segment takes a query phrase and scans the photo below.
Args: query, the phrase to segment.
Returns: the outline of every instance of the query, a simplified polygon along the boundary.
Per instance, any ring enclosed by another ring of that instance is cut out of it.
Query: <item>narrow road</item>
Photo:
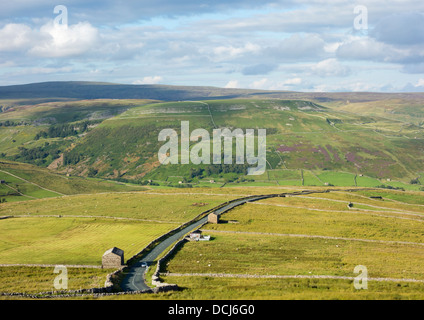
[[[145,278],[145,274],[149,266],[153,265],[154,261],[175,242],[191,231],[196,229],[207,222],[208,217],[207,216],[195,222],[194,222],[183,229],[162,241],[147,254],[141,258],[137,262],[132,265],[127,275],[121,283],[121,289],[124,291],[140,291],[149,290],[153,289],[146,284]],[[218,215],[230,210],[235,207],[243,204],[247,202],[252,202],[264,199],[276,197],[285,197],[286,195],[297,196],[319,193],[324,193],[334,191],[351,191],[348,189],[344,190],[336,189],[328,189],[324,191],[314,190],[306,190],[287,193],[260,195],[238,199],[214,211]],[[368,190],[373,188],[359,188],[354,190]]]
[[[149,266],[153,265],[153,262],[175,242],[191,231],[196,229],[200,226],[207,222],[208,217],[207,216],[191,224],[178,232],[167,238],[160,243],[138,261],[132,265],[127,275],[121,283],[121,287],[123,291],[138,291],[151,290],[151,288],[146,284],[145,275]],[[231,203],[214,211],[218,214],[221,214],[239,205],[249,202],[267,198],[270,196],[258,196],[251,198],[238,200]]]

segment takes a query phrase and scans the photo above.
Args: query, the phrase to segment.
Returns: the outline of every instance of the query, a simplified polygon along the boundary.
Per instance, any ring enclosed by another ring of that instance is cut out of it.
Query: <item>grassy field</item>
[[[60,175],[43,168],[40,168],[33,165],[21,163],[5,161],[0,161],[0,180],[4,180],[4,184],[0,185],[0,198],[4,198],[8,202],[21,201],[66,195],[79,194],[88,194],[106,192],[142,191],[148,189],[140,185],[119,183],[111,181],[89,178]]]
[[[192,219],[200,213],[221,203],[234,198],[232,194],[204,194],[200,193],[186,194],[179,192],[167,192],[163,189],[162,192],[106,193],[91,195],[80,195],[49,198],[23,202],[5,203],[0,206],[0,215],[18,217],[0,221],[1,236],[0,245],[0,263],[9,263],[96,264],[100,264],[101,254],[110,247],[115,246],[124,249],[127,259],[139,251],[149,242],[170,230]]]
[[[358,193],[369,197],[370,196],[380,196],[386,199],[397,201],[399,201],[402,203],[406,203],[409,205],[424,205],[424,198],[419,196],[418,197],[416,193],[407,192],[403,192],[397,191],[386,192],[382,190],[374,190],[370,191],[359,191]]]
[[[123,221],[111,219],[89,218],[64,218],[24,218],[8,219],[1,221],[0,250],[0,264],[64,264],[87,265],[101,265],[101,257],[106,250],[115,246],[124,250],[126,259],[137,253],[154,239],[178,226],[177,224],[167,223],[152,223],[136,221]]]
[[[264,200],[235,208],[221,217],[224,223],[204,225],[204,233],[212,236],[212,241],[186,243],[167,264],[162,277],[167,283],[177,283],[183,291],[153,295],[124,296],[129,299],[366,299],[422,299],[423,283],[396,281],[370,281],[368,290],[354,290],[352,280],[334,279],[296,279],[266,278],[274,276],[321,276],[354,277],[353,269],[357,265],[366,265],[370,278],[384,278],[424,280],[421,270],[423,263],[424,210],[422,193],[385,190],[366,190],[354,192],[342,191]],[[100,264],[101,255],[108,247],[117,246],[124,250],[126,259],[143,248],[150,241],[213,205],[245,195],[293,191],[298,187],[239,187],[234,188],[158,189],[147,192],[80,195],[4,204],[0,205],[0,214],[26,215],[26,217],[1,220],[0,263]],[[38,282],[51,280],[45,272],[19,287],[30,292]],[[106,219],[105,215],[152,221]],[[13,277],[8,268],[2,270],[5,281]],[[83,274],[77,283],[89,283]],[[354,203],[349,210],[347,203]],[[61,215],[61,218],[47,215]],[[218,277],[221,273],[228,277]]]
[[[406,193],[402,203],[389,199],[402,192],[390,191],[378,192],[384,199],[371,199],[375,191],[361,191],[351,193],[339,192],[297,197],[268,199],[236,208],[222,215],[225,223],[204,225],[204,234],[212,235],[212,242],[187,242],[170,260],[163,272],[162,278],[169,283],[176,283],[184,289],[180,292],[160,295],[159,299],[227,299],[231,297],[239,299],[422,299],[424,292],[422,268],[423,263],[424,209],[415,203],[422,201],[422,193]],[[368,290],[355,290],[351,280],[333,279],[293,279],[266,278],[274,276],[317,276],[356,277],[353,271],[356,265],[366,265],[369,278],[400,279],[415,279],[422,282],[385,281],[381,282],[370,280]],[[351,201],[361,202],[363,206],[370,206],[366,211],[348,209],[346,205]],[[420,216],[412,216],[408,213],[414,213]]]
[[[205,276],[203,277],[165,277],[169,283],[178,283],[184,290],[178,293],[163,293],[156,296],[151,295],[143,297],[141,295],[121,297],[117,299],[182,299],[190,300],[194,299],[219,300],[332,300],[379,300],[388,299],[393,300],[406,299],[411,299],[422,300],[422,284],[408,283],[368,282],[368,290],[357,290],[353,288],[351,280],[308,279],[254,279],[218,278]],[[116,299],[116,298],[107,297],[103,299]]]
[[[353,271],[356,265],[363,265],[367,266],[370,277],[383,278],[411,278],[423,280],[422,267],[423,262],[422,246],[354,241],[281,236],[260,234],[221,233],[210,231],[204,231],[213,237],[213,241],[197,243],[193,242],[187,243],[181,251],[169,264],[167,271],[171,273],[196,273],[256,275],[303,275],[354,276]]]
[[[232,194],[230,189],[224,191],[215,189],[215,193],[206,193],[209,189],[200,190],[201,192],[190,194],[181,189],[159,189],[151,192],[111,193],[67,196],[0,204],[0,216],[9,215],[20,217],[0,220],[0,264],[55,264],[100,265],[102,255],[107,249],[116,246],[124,250],[126,260],[138,252],[154,239],[173,229],[211,207],[234,198],[240,194]],[[52,290],[52,275],[49,268],[14,267],[0,267],[0,292],[36,292]],[[75,269],[70,274],[70,289],[86,288],[103,285],[105,280],[105,272],[94,269]],[[17,276],[12,270],[17,270],[21,273]]]
[[[0,292],[11,292],[34,293],[55,291],[54,284],[54,279],[59,275],[54,273],[54,267],[34,267],[17,266],[13,267],[0,267]],[[80,268],[68,268],[68,290],[74,290],[94,288],[103,287],[107,276],[112,270],[108,269]]]
[[[154,220],[179,223],[181,224],[193,218],[202,212],[224,202],[234,198],[234,196],[195,193],[191,194],[175,193],[168,193],[164,190],[160,192],[106,193],[91,195],[83,195],[67,196],[56,198],[42,199],[17,203],[5,203],[0,206],[0,216],[32,215],[95,216],[103,216],[132,218],[156,221]]]

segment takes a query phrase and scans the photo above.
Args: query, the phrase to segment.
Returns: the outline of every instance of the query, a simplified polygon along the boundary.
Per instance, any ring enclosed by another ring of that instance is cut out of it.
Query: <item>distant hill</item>
[[[7,86],[0,86],[0,100],[13,99],[51,99],[55,98],[70,99],[146,99],[167,101],[190,100],[220,99],[239,98],[262,98],[285,99],[306,99],[313,100],[317,102],[329,102],[336,101],[363,102],[386,99],[424,99],[424,93],[399,93],[339,92],[335,93],[315,92],[307,93],[303,92],[259,90],[247,89],[236,89],[212,87],[192,86],[150,85],[137,85],[119,84],[99,82],[88,82],[70,81],[68,82],[48,82]]]
[[[264,91],[256,90],[234,89],[227,89],[212,87],[169,86],[167,85],[131,85],[107,83],[87,82],[74,82],[47,82],[21,85],[5,86],[0,87],[0,99],[24,99],[57,98],[82,99],[147,99],[168,101],[219,98],[232,98],[267,93]]]

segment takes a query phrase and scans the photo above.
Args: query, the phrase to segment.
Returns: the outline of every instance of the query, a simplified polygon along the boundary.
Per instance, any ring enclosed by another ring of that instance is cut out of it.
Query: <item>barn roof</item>
[[[110,253],[114,253],[114,254],[122,256],[124,253],[124,251],[116,247],[114,247],[106,251],[103,255],[109,254]]]

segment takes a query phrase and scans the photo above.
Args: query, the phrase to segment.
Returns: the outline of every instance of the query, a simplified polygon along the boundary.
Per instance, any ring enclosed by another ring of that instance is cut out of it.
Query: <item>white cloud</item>
[[[33,56],[44,57],[67,57],[82,54],[95,47],[98,37],[98,30],[86,22],[81,22],[77,24],[68,26],[56,24],[49,22],[41,27],[38,31],[24,24],[6,24],[0,31],[0,51],[7,52],[23,52]]]
[[[34,34],[33,30],[29,27],[23,24],[6,24],[0,31],[0,51],[12,51],[23,50],[27,49],[34,40]]]
[[[37,56],[44,57],[65,57],[83,54],[91,49],[95,48],[98,37],[98,30],[89,23],[87,22],[80,22],[77,24],[68,26],[57,24],[51,22],[42,26],[39,32],[43,39],[45,40],[35,44],[29,52]]]
[[[262,78],[262,79],[255,81],[249,85],[249,88],[256,89],[262,89],[264,90],[269,89],[270,83],[269,79],[265,78]]]
[[[324,84],[328,90],[367,89],[366,83],[385,85],[389,79],[398,89],[407,83],[418,90],[423,88],[422,82],[416,82],[424,71],[424,37],[422,32],[424,24],[424,2],[420,0],[374,0],[367,3],[370,29],[366,36],[353,30],[354,4],[346,0],[327,1],[321,0],[273,0],[271,6],[253,0],[235,1],[244,10],[228,10],[234,4],[222,1],[206,1],[209,7],[202,8],[198,1],[190,0],[176,3],[168,0],[151,3],[128,1],[125,6],[109,0],[77,1],[69,10],[69,28],[53,25],[53,6],[49,0],[39,0],[36,4],[28,0],[17,0],[2,3],[0,15],[0,64],[5,72],[19,74],[7,82],[48,81],[52,79],[86,80],[119,82],[162,83],[164,77],[169,84],[204,85],[266,89],[312,90],[315,84]],[[65,74],[66,70],[59,70],[63,66],[72,66],[73,71]],[[38,76],[26,77],[28,71]],[[51,68],[57,66],[57,73]]]
[[[231,45],[227,46],[220,46],[213,48],[213,52],[215,60],[225,60],[229,58],[235,58],[247,53],[252,53],[259,52],[260,48],[260,46],[249,42],[242,46],[236,47]]]
[[[146,76],[141,80],[137,80],[132,83],[134,84],[156,84],[162,81],[164,79],[160,76]]]
[[[319,62],[314,66],[311,69],[313,73],[321,77],[341,77],[346,76],[350,74],[350,68],[341,64],[335,58],[331,58]]]
[[[238,81],[236,80],[230,80],[225,86],[225,88],[239,88],[240,86]]]
[[[270,90],[293,90],[293,88],[297,86],[302,84],[303,82],[302,78],[298,77],[294,77],[296,78],[292,78],[282,81],[278,81],[272,80],[268,78],[263,78],[259,80],[255,81],[249,85],[249,88],[255,89]]]
[[[335,53],[339,47],[342,43],[343,42],[333,42],[331,43],[326,43],[324,46],[324,51],[327,53]]]
[[[355,60],[366,60],[384,62],[398,62],[403,60],[407,58],[409,54],[408,50],[402,49],[397,48],[392,46],[375,40],[371,38],[357,38],[346,42],[339,46],[336,53],[339,58]]]
[[[352,80],[354,81],[348,81],[341,83],[321,84],[323,83],[314,85],[312,91],[317,92],[381,92],[384,85],[365,82],[366,81],[358,81]]]
[[[424,79],[420,78],[415,86],[416,87],[424,87]]]
[[[295,88],[303,84],[303,79],[299,77],[294,77],[296,78],[292,78],[282,81],[277,81],[271,82],[271,83],[268,89],[271,90],[284,90],[291,91],[297,89]]]
[[[302,83],[302,79],[300,78],[291,78],[293,79],[289,79],[283,82],[284,85],[298,85]]]
[[[263,50],[263,54],[268,58],[279,62],[283,62],[305,60],[316,60],[327,53],[324,51],[325,42],[321,35],[315,34],[298,34],[296,33],[274,45],[274,43]]]

